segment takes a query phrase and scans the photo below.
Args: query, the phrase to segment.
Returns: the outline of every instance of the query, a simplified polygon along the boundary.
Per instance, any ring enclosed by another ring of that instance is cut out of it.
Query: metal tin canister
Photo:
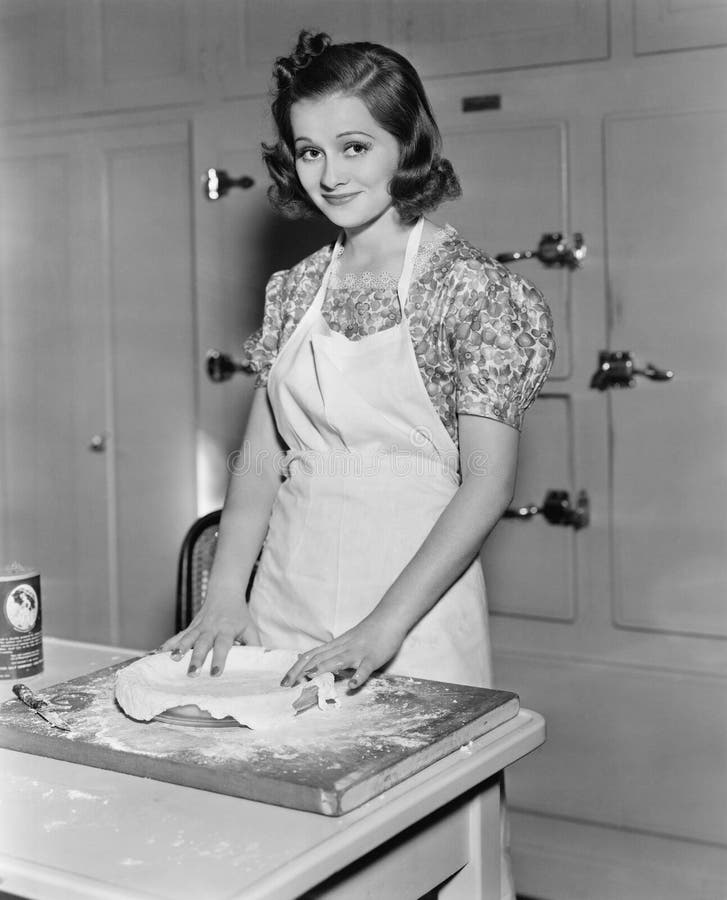
[[[13,679],[34,675],[43,671],[42,625],[40,574],[37,570],[26,568],[16,562],[0,570],[0,599],[2,606],[0,613],[0,679]]]

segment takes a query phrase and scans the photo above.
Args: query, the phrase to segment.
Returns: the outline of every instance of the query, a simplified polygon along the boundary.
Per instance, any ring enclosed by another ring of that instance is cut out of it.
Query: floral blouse
[[[405,309],[416,357],[425,387],[441,420],[456,444],[458,414],[477,415],[497,420],[520,430],[525,412],[539,392],[551,368],[555,352],[552,317],[544,297],[530,282],[509,270],[460,237],[454,227],[447,225],[419,248]],[[316,295],[333,250],[327,245],[289,269],[273,273],[267,285],[262,326],[244,342],[242,362],[247,370],[257,373],[256,387],[265,386],[270,367]],[[321,313],[331,329],[355,340],[395,325],[401,318],[396,290],[398,279],[395,275],[366,273],[338,278],[334,268]]]

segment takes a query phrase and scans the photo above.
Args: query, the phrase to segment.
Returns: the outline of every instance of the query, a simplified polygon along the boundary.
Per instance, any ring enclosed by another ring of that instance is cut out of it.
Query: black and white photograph
[[[727,899],[727,0],[0,0],[0,871],[0,900],[667,900]]]

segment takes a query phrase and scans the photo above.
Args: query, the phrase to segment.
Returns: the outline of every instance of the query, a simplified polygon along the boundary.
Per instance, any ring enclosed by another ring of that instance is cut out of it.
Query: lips
[[[325,201],[334,205],[340,205],[349,202],[361,192],[353,192],[355,193],[336,195],[324,195],[323,198]]]

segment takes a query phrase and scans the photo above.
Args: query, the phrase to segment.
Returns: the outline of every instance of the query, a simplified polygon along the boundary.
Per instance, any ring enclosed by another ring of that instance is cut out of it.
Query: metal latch
[[[674,377],[674,372],[670,370],[659,369],[649,362],[641,368],[636,367],[632,353],[628,351],[599,351],[599,367],[591,378],[590,387],[602,391],[606,390],[612,387],[629,388],[636,386],[635,375],[641,375],[655,381],[668,381]]]
[[[498,254],[496,258],[499,262],[506,263],[525,259],[536,258],[544,265],[549,268],[556,267],[561,268],[565,267],[572,270],[580,267],[586,256],[587,250],[582,233],[573,233],[573,245],[569,246],[564,240],[562,233],[546,233],[542,235],[537,249],[533,251],[515,251]]]
[[[568,491],[562,490],[551,490],[546,493],[544,501],[540,507],[533,505],[507,509],[502,518],[514,518],[526,520],[540,514],[551,524],[570,526],[577,530],[587,526],[590,519],[590,510],[589,499],[584,489],[578,493],[575,508],[570,505],[570,497]]]

